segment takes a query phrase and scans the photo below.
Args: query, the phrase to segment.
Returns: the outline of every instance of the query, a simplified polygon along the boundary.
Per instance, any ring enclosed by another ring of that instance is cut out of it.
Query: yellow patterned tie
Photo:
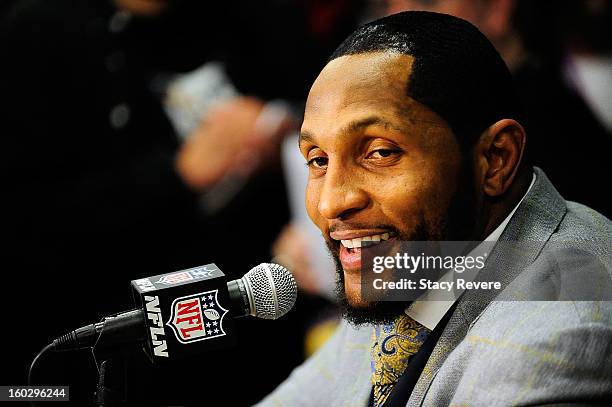
[[[373,407],[383,406],[390,394],[392,389],[406,369],[410,358],[418,352],[430,332],[430,330],[404,314],[390,324],[375,327],[373,332],[372,359],[372,380],[374,392]]]

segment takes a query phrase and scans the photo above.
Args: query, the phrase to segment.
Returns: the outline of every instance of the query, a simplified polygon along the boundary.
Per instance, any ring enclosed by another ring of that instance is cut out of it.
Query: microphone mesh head
[[[272,263],[262,263],[252,269],[244,275],[243,280],[250,291],[252,295],[252,308],[254,308],[253,316],[265,319],[276,319],[287,313],[293,306],[297,298],[297,285],[292,275],[285,267]]]

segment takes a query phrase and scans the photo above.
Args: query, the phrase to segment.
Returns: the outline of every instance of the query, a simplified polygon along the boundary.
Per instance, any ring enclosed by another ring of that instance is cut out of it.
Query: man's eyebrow
[[[391,129],[399,132],[403,132],[404,130],[396,125],[378,116],[372,116],[357,120],[351,122],[342,129],[341,134],[345,134],[362,130],[370,126],[381,126],[387,129]]]
[[[347,134],[359,131],[373,125],[381,126],[387,129],[391,129],[400,132],[404,132],[404,130],[398,126],[378,116],[370,116],[365,118],[352,121],[342,128],[339,134]],[[298,139],[298,146],[302,144],[302,142],[310,142],[314,143],[314,136],[308,130],[302,130]]]
[[[298,139],[298,147],[301,146],[302,142],[313,142],[313,137],[311,133],[307,131],[303,130],[304,131],[301,131],[299,136]]]

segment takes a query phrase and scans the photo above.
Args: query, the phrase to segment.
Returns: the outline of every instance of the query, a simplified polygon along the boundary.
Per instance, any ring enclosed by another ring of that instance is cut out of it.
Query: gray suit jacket
[[[518,255],[512,255],[496,246],[486,263],[496,265],[494,270],[483,269],[480,274],[494,273],[494,280],[502,281],[504,300],[496,292],[468,291],[460,300],[432,353],[409,399],[408,406],[500,406],[556,404],[601,404],[612,401],[612,301],[557,301],[565,296],[558,280],[581,281],[585,286],[609,289],[611,259],[612,223],[600,214],[580,204],[564,201],[542,171],[536,168],[537,180],[517,210],[500,238],[500,242],[528,241]],[[369,351],[372,331],[370,326],[355,327],[343,322],[337,332],[322,349],[294,371],[289,378],[261,402],[260,406],[366,406],[371,392]],[[584,262],[567,263],[551,273],[551,259],[559,246],[575,250],[603,267],[606,282],[594,281],[592,275],[582,272]]]

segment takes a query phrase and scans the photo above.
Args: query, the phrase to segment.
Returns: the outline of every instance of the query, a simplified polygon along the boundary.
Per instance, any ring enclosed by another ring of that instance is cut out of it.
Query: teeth
[[[366,245],[362,245],[362,242],[377,242],[384,241],[388,240],[390,236],[389,233],[384,233],[382,234],[374,235],[370,236],[366,236],[359,238],[352,239],[346,240],[341,240],[342,245],[348,248],[360,248]]]

